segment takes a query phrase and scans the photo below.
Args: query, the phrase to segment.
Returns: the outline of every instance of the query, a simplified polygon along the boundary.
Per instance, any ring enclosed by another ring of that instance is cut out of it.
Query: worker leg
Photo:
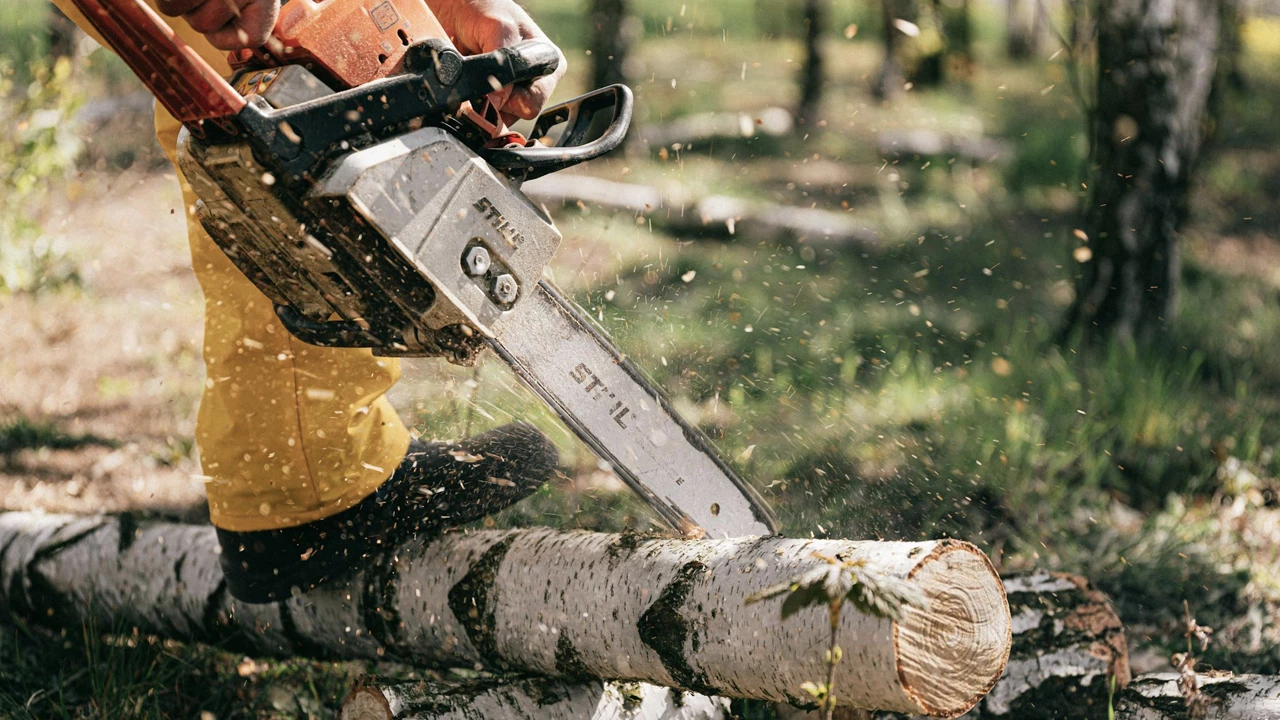
[[[212,519],[222,529],[244,532],[292,527],[334,515],[355,505],[375,491],[396,469],[408,449],[410,436],[383,394],[399,377],[398,361],[374,357],[368,350],[318,348],[294,339],[277,320],[271,302],[234,267],[194,218],[195,197],[178,170],[184,200],[193,266],[205,298],[204,357],[207,375],[196,430]],[[172,28],[219,72],[228,73],[225,57],[179,20],[172,21]],[[173,162],[180,125],[159,105],[156,110],[156,132],[164,152]],[[53,0],[81,27],[96,36],[69,0]]]

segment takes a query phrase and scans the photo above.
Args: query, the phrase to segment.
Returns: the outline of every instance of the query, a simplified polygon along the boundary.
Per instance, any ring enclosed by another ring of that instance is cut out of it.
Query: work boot
[[[221,563],[230,593],[239,600],[250,603],[264,603],[287,599],[295,591],[305,591],[352,573],[412,537],[433,537],[452,527],[478,519],[502,509],[533,493],[556,473],[558,452],[546,437],[529,425],[514,423],[453,444],[412,441],[407,454],[392,476],[375,492],[355,506],[336,515],[292,528],[246,532],[217,529],[221,550]]]

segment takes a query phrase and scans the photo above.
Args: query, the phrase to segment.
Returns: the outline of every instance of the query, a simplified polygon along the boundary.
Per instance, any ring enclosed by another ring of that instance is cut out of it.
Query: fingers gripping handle
[[[147,86],[166,109],[193,132],[199,134],[202,122],[213,122],[226,129],[232,129],[227,121],[245,106],[245,100],[189,46],[176,36],[157,14],[140,0],[72,0],[111,47]]]

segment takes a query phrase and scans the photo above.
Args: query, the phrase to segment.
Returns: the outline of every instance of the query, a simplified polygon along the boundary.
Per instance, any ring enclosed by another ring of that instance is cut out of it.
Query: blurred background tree
[[[1175,3],[1152,3],[1145,0],[1113,0],[1099,5],[1098,20],[1096,95],[1091,121],[1094,174],[1086,228],[1092,260],[1085,263],[1069,319],[1090,337],[1148,341],[1163,336],[1175,312],[1176,293],[1182,271],[1178,234],[1187,218],[1189,198],[1207,128],[1209,100],[1216,75],[1215,64],[1221,39],[1221,0],[1186,0]]]

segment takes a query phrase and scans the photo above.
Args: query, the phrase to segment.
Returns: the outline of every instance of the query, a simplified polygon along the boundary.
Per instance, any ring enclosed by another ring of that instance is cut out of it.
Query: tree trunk
[[[826,69],[826,63],[822,39],[828,13],[827,0],[805,0],[804,13],[804,36],[805,58],[801,71],[800,86],[800,97],[796,113],[797,121],[801,126],[801,131],[806,133],[814,131],[820,118],[821,106],[824,92]]]
[[[637,22],[630,12],[630,0],[592,0],[590,14],[591,33],[590,38],[592,88],[598,88],[613,84],[631,84],[628,64],[632,47],[638,34]]]
[[[1007,0],[1006,29],[1006,54],[1010,59],[1020,61],[1030,59],[1039,51],[1039,35],[1037,27],[1039,20],[1039,0]]]
[[[1092,339],[1146,340],[1162,335],[1173,314],[1181,267],[1176,234],[1186,218],[1190,188],[1205,133],[1205,114],[1215,71],[1219,16],[1216,0],[1109,0],[1099,6],[1097,98],[1091,123],[1095,174],[1090,184],[1094,193],[1086,222],[1092,259],[1084,264],[1069,322]]]
[[[911,13],[905,13],[906,4],[912,0],[881,0],[884,52],[884,60],[873,90],[875,95],[882,100],[890,100],[897,97],[903,93],[906,79],[902,64],[902,33],[893,22],[898,19],[912,19],[903,16]]]
[[[412,682],[381,682],[370,679],[361,680],[343,703],[341,720],[552,720],[725,720],[728,701],[639,683],[619,684],[588,681],[572,683],[531,678],[507,680],[484,680],[462,683],[430,681]]]
[[[1209,675],[1197,675],[1199,691],[1210,699],[1208,713],[1200,720],[1261,720],[1280,717],[1280,677],[1251,675],[1233,676],[1227,672]],[[1186,702],[1180,694],[1175,673],[1155,673],[1137,677],[1120,696],[1116,708],[1116,720],[1190,720]]]
[[[842,615],[839,636],[845,658],[837,673],[841,697],[856,706],[951,717],[965,712],[993,686],[1008,657],[1010,620],[1003,589],[987,558],[971,544],[953,541],[912,543],[797,540],[774,538],[690,541],[540,529],[447,534],[428,543],[411,543],[370,560],[368,569],[350,580],[274,605],[246,605],[229,598],[219,570],[213,528],[156,523],[140,525],[130,518],[50,516],[9,512],[0,518],[0,607],[45,621],[78,624],[91,615],[105,623],[135,626],[142,632],[190,640],[229,642],[253,653],[285,653],[337,658],[395,659],[420,666],[482,666],[497,670],[574,678],[590,677],[645,682],[706,694],[812,703],[801,684],[823,679],[829,630],[826,607],[812,607],[781,621],[779,601],[745,605],[744,597],[827,564],[815,554],[863,559],[886,574],[907,579],[928,598],[928,608],[907,608],[901,623],[849,611]]]
[[[923,0],[924,11],[927,15],[928,23],[934,28],[938,39],[938,44],[928,52],[920,57],[909,76],[910,83],[918,87],[934,87],[940,85],[944,80],[949,38],[946,33],[945,11],[942,0]]]

